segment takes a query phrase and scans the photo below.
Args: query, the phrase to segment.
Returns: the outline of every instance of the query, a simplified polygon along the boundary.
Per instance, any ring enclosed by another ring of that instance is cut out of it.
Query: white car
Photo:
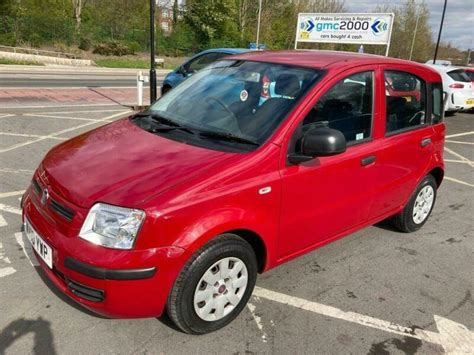
[[[451,66],[427,64],[432,68],[439,72],[441,74],[443,82],[443,88],[447,95],[445,110],[448,113],[453,113],[459,111],[464,111],[474,109],[474,90],[470,79],[464,69]]]

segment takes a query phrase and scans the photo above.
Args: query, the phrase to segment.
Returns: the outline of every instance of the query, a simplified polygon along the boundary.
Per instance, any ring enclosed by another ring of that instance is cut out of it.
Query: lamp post
[[[436,62],[438,51],[441,35],[444,21],[445,13],[447,5],[447,0],[445,0],[443,10],[442,15],[439,32],[437,41],[436,46],[433,62],[433,64],[436,64]]]
[[[156,68],[155,57],[155,0],[150,0],[150,70],[149,74],[150,80],[150,105],[155,101],[157,97],[157,93],[156,86],[157,86],[156,79],[156,73],[155,66]]]
[[[415,40],[418,27],[419,19],[420,15],[420,11],[416,6],[415,8],[417,12],[416,21],[416,22],[413,36],[410,53],[409,59],[411,61],[414,48]]]
[[[261,12],[262,4],[262,0],[259,0],[259,5],[258,18],[257,27],[256,44],[256,48],[258,51],[259,47],[259,40],[260,28]]]

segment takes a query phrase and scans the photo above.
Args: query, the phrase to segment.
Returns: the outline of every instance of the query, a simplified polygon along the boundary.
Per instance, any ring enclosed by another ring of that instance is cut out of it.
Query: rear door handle
[[[361,164],[362,166],[366,166],[375,162],[376,160],[376,156],[370,156],[366,157],[362,159],[361,160]]]
[[[432,142],[431,138],[426,138],[422,139],[421,143],[421,147],[424,147],[430,145]]]

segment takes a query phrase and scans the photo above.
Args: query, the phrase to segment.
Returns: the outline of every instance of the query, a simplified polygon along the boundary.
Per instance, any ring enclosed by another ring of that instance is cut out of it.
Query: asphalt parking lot
[[[111,353],[227,353],[240,354],[263,353],[292,354],[415,354],[474,353],[474,315],[473,286],[474,226],[473,222],[474,188],[474,114],[463,113],[447,118],[446,177],[439,191],[437,203],[429,221],[420,231],[412,234],[398,233],[385,224],[370,227],[259,276],[256,290],[248,306],[236,320],[224,329],[208,335],[192,336],[179,332],[166,317],[159,319],[120,320],[104,319],[84,310],[62,295],[43,276],[20,229],[21,224],[19,198],[29,183],[34,170],[45,154],[51,147],[73,136],[125,116],[130,109],[120,106],[56,106],[49,107],[0,109],[0,354]]]

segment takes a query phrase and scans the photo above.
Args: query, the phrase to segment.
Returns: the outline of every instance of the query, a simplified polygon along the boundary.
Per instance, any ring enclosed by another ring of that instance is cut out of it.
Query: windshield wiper
[[[157,127],[152,129],[153,132],[166,132],[172,130],[180,130],[194,135],[195,133],[194,131],[189,128],[185,127],[174,121],[165,117],[161,116],[157,114],[149,113],[145,113],[141,112],[143,113],[139,113],[135,116],[140,117],[149,117],[154,121],[164,125],[166,126]]]
[[[199,131],[199,135],[200,137],[209,138],[213,138],[230,141],[247,144],[257,146],[261,145],[259,143],[253,140],[238,136],[230,133],[215,131]]]

